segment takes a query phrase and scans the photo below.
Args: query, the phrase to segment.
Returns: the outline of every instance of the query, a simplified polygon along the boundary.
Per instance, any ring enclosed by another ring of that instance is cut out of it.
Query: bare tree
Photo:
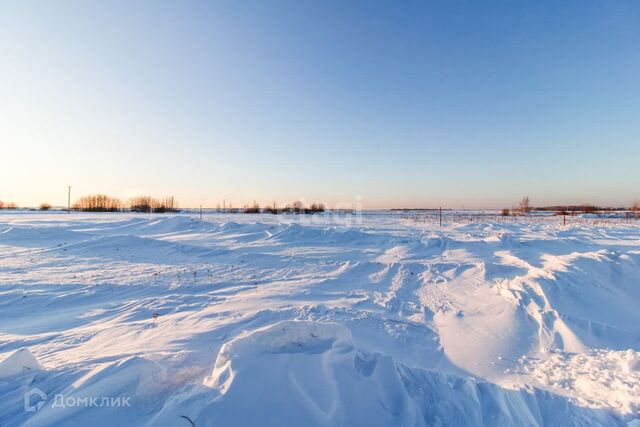
[[[45,202],[46,203],[42,203],[39,208],[41,209],[39,210],[47,211],[51,209],[51,205],[50,204]]]
[[[519,203],[519,209],[522,214],[527,213],[531,211],[531,207],[530,200],[528,196],[524,196],[520,202]]]

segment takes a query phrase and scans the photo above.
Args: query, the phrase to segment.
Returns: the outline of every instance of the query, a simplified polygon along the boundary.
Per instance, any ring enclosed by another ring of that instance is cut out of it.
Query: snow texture
[[[351,425],[397,426],[466,425],[503,426],[640,425],[640,227],[638,223],[575,223],[564,227],[555,217],[434,225],[396,213],[368,212],[350,226],[329,215],[299,216],[205,215],[203,222],[185,215],[16,213],[0,213],[0,426],[144,425],[148,426]],[[25,395],[36,389],[45,394],[41,407],[25,411]]]

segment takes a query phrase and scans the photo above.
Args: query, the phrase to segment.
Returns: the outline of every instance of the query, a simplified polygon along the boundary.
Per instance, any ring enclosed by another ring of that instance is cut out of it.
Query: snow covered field
[[[0,218],[0,426],[89,425],[220,426],[241,425],[640,425],[640,228],[640,223],[574,224],[562,228],[557,218],[501,222],[438,224],[407,219],[399,213],[365,214],[360,221],[346,218],[211,214],[200,221],[193,215],[160,216],[119,214],[1,213]]]

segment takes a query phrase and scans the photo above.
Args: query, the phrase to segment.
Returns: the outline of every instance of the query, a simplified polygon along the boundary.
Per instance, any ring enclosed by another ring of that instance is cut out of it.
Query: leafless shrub
[[[4,202],[0,201],[0,209],[3,209],[4,207]]]
[[[504,216],[509,216],[510,214],[510,209],[506,208],[505,208],[501,210],[501,215]]]
[[[305,207],[303,203],[298,200],[291,205],[286,206],[281,212],[288,213],[308,214],[311,213],[324,212],[325,208],[323,204],[319,203],[313,203],[309,208]]]
[[[42,203],[39,207],[39,209],[43,211],[47,211],[51,209],[51,205],[50,204],[45,202],[46,203]]]

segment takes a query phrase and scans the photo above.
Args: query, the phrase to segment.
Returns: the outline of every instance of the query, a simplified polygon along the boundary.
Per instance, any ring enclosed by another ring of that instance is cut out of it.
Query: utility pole
[[[442,207],[440,207],[439,210],[439,222],[441,228],[442,226]]]
[[[200,205],[200,221],[202,221],[202,205]]]
[[[68,186],[68,207],[67,212],[69,215],[70,211],[70,200],[71,190],[71,186]]]

